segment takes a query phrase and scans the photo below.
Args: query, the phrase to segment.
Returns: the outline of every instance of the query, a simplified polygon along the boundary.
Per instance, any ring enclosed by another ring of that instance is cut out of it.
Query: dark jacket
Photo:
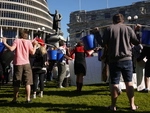
[[[47,61],[47,54],[42,55],[41,51],[38,49],[37,49],[35,54],[30,57],[30,59],[33,59],[29,61],[31,61],[32,70],[38,72],[36,73],[41,73],[46,71],[41,69],[46,68],[45,62]]]
[[[146,57],[148,61],[149,59],[150,61],[150,47],[144,46],[142,51],[140,55],[137,59],[138,62],[142,60]]]

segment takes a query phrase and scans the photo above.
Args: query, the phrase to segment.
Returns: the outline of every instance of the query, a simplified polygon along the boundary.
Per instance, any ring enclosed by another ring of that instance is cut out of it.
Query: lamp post
[[[42,30],[43,40],[45,40],[45,27],[42,27]]]
[[[138,17],[136,14],[133,18],[130,16],[127,17],[127,19],[129,22],[129,23],[133,24],[137,21]],[[132,29],[134,27],[132,24]]]
[[[43,28],[37,28],[38,32],[40,36],[39,37],[44,39],[45,41],[45,34],[44,30],[45,32],[45,27],[41,27]]]
[[[137,20],[138,18],[138,16],[136,14],[133,18],[130,16],[127,17],[127,20],[132,23],[133,22]]]

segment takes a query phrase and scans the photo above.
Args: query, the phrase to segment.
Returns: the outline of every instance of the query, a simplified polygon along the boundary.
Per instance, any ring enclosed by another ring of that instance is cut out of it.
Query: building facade
[[[88,32],[95,27],[99,27],[100,28],[100,32],[103,33],[103,30],[112,23],[112,16],[117,13],[120,13],[124,15],[125,19],[125,24],[131,25],[133,28],[134,24],[150,25],[150,0],[145,0],[143,1],[137,2],[130,4],[132,5],[126,6],[116,7],[112,8],[108,8],[99,10],[87,11],[84,10],[72,12],[70,15],[70,23],[68,24],[69,28],[68,27],[68,32],[70,35],[70,41],[71,45],[73,45],[78,41],[84,36],[90,33]]]
[[[2,37],[13,38],[18,37],[19,31],[19,30],[24,29],[29,31],[30,35],[29,35],[31,39],[35,37],[33,36],[39,31],[43,33],[43,39],[47,33],[53,34],[54,32],[54,31],[52,27],[53,22],[51,17],[48,12],[49,12],[47,1],[48,0],[0,0],[0,37]]]

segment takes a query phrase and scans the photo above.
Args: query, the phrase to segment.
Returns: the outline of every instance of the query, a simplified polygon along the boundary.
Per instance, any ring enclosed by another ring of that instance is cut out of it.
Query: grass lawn
[[[74,86],[70,86],[62,89],[56,88],[53,82],[47,82],[47,83],[44,90],[44,96],[43,98],[37,97],[36,99],[32,99],[32,103],[25,104],[25,91],[23,87],[20,88],[19,98],[18,99],[19,103],[15,104],[11,104],[10,102],[12,99],[13,94],[13,90],[11,85],[7,85],[1,86],[0,91],[0,113],[110,113],[112,112],[106,109],[106,107],[111,104],[110,103],[110,95],[109,88],[106,84],[102,84],[90,85],[83,86],[83,91],[81,95],[76,94],[74,91],[77,88]],[[135,102],[139,107],[139,109],[134,112],[140,113],[150,113],[150,93],[143,93],[137,92],[135,89]],[[117,103],[117,108],[118,106],[117,112],[120,113],[129,113],[133,112],[129,108],[129,104],[125,91],[123,91],[123,92],[119,97]]]

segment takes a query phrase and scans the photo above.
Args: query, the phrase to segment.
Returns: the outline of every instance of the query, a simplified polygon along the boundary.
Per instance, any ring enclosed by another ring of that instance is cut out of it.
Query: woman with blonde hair
[[[40,91],[40,95],[38,96],[43,97],[44,83],[45,76],[46,70],[47,54],[46,48],[43,40],[38,38],[34,39],[39,42],[38,43],[38,44],[35,55],[31,56],[33,59],[32,65],[33,79],[33,98],[36,98],[36,94],[38,85],[38,81],[39,83]]]

